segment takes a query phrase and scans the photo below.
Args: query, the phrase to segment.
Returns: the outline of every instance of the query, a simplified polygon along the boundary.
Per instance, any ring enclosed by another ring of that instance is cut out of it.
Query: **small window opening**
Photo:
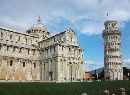
[[[12,35],[10,35],[10,39],[12,39]]]
[[[72,36],[71,38],[71,43],[72,41]]]
[[[18,41],[20,41],[20,35],[18,38]]]
[[[34,63],[34,68],[36,68],[36,63]]]
[[[10,64],[11,67],[13,65],[13,61],[11,59]]]
[[[28,50],[28,56],[29,54],[29,48]]]
[[[55,46],[54,48],[54,53],[55,51]]]
[[[26,44],[27,42],[27,37],[26,39]]]
[[[9,50],[9,46],[7,46],[7,52]]]
[[[62,46],[62,52],[64,50],[64,46]]]
[[[23,62],[23,67],[25,67],[25,62]]]
[[[70,47],[69,50],[70,51],[71,51]]]
[[[45,69],[45,62],[44,64],[44,71]]]
[[[21,49],[20,47],[19,53],[21,53]]]

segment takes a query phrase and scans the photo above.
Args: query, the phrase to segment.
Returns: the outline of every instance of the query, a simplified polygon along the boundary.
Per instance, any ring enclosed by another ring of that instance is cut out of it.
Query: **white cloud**
[[[99,34],[103,31],[100,29],[103,29],[103,22],[94,22],[90,21],[92,22],[86,22],[86,24],[81,27],[81,33],[89,35],[95,34]],[[102,23],[102,24],[101,25],[101,23]]]
[[[130,20],[130,11],[129,11],[122,9],[116,9],[112,11],[111,10],[109,17],[109,19],[119,20],[117,21],[121,22],[125,21]]]
[[[85,71],[89,71],[94,70],[99,68],[104,67],[104,63],[103,62],[99,62],[89,61],[85,61],[85,66],[84,64]],[[129,67],[130,69],[130,59],[125,59],[127,60],[123,60],[123,67]]]
[[[104,67],[104,66],[103,62],[99,62],[89,61],[85,61],[85,66],[84,64],[85,71],[89,71],[103,67]]]
[[[8,27],[15,28],[15,26],[17,30],[19,24],[19,26],[20,31],[21,30],[24,31],[30,26],[37,20],[39,15],[40,15],[42,20],[45,25],[45,26],[52,25],[54,26],[49,29],[51,32],[56,31],[61,32],[61,30],[65,30],[66,30],[67,26],[69,29],[69,26],[67,25],[62,26],[62,29],[61,28],[57,23],[58,21],[60,24],[64,21],[71,21],[68,23],[69,22],[65,23],[68,24],[72,23],[73,24],[72,28],[74,27],[75,29],[73,30],[77,30],[80,32],[84,34],[90,35],[97,34],[101,34],[103,29],[104,29],[104,24],[103,26],[104,21],[108,20],[109,19],[117,20],[119,23],[119,25],[122,29],[125,25],[125,23],[124,22],[129,20],[130,16],[130,5],[129,7],[130,1],[128,0],[45,0],[41,1],[41,0],[22,0],[13,1],[13,2],[9,0],[1,0],[0,3],[1,1],[0,6],[3,8],[0,8],[0,19],[2,19],[11,20],[3,23]],[[18,23],[18,25],[16,25],[9,22]],[[106,14],[108,13],[109,14],[108,19],[106,15]],[[6,18],[4,18],[8,16],[11,19]],[[4,24],[2,23],[4,22],[0,22],[0,25]],[[63,19],[59,19],[60,16]]]
[[[11,27],[13,29],[17,30],[21,30],[21,32],[25,33],[25,30],[23,29],[28,29],[30,26],[25,22],[18,20],[20,21],[13,21],[10,19],[0,19],[0,22],[3,24],[1,25],[8,28],[9,27]],[[5,25],[8,23],[8,27]]]
[[[130,69],[130,59],[125,59],[127,60],[123,60],[123,66],[125,67],[129,67]]]

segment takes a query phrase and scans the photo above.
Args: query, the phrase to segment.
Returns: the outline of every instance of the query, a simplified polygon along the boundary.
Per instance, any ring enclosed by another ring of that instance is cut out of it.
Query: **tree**
[[[123,74],[125,77],[129,77],[128,74],[129,73],[130,75],[130,70],[125,67],[123,67]]]
[[[100,75],[100,78],[104,78],[104,68]]]

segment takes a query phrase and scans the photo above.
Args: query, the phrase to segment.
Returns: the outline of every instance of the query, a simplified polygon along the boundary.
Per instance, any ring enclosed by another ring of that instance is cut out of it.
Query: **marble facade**
[[[79,45],[78,46],[76,33],[70,28],[70,29],[60,33],[53,36],[52,37],[50,33],[41,21],[40,17],[37,22],[26,31],[26,34],[21,33],[18,31],[2,27],[0,27],[0,80],[23,81],[56,81],[60,82],[69,81],[74,81],[81,80],[85,77],[84,64],[84,59],[83,50]]]

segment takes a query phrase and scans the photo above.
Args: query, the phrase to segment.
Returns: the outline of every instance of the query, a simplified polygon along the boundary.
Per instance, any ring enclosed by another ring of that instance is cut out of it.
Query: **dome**
[[[32,26],[27,30],[42,30],[48,32],[49,32],[45,26],[41,21],[40,16],[37,22],[38,23],[33,24],[33,26]]]
[[[30,35],[32,35],[40,39],[38,40],[41,41],[50,37],[50,33],[45,26],[41,21],[40,16],[37,22],[38,23],[33,24],[26,32],[27,33]]]

